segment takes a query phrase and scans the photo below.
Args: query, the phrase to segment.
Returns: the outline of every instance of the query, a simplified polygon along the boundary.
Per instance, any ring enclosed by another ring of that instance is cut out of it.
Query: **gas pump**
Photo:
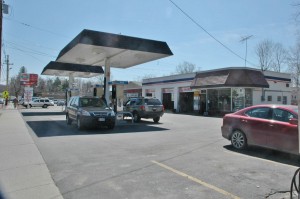
[[[97,97],[95,96],[102,97],[104,94],[104,87],[105,86],[101,85],[96,84],[93,89],[93,96],[94,96]]]
[[[76,83],[74,83],[74,78],[71,74],[69,77],[69,88],[66,89],[66,104],[67,104],[72,96],[76,96],[79,95],[79,88],[78,88]]]
[[[113,81],[108,83],[111,85],[112,85],[112,98],[111,103],[112,101],[112,106],[115,112],[118,112],[123,111],[124,93],[124,85],[128,84],[128,81]]]

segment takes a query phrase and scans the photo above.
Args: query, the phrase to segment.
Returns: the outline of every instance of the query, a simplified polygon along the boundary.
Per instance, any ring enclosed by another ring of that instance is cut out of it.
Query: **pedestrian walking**
[[[14,104],[14,108],[16,108],[18,104],[18,102],[17,98],[14,98],[13,103]]]

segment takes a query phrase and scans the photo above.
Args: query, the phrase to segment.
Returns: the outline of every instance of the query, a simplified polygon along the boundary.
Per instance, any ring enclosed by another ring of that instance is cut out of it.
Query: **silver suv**
[[[48,99],[49,98],[41,98],[39,99],[33,99],[33,100],[29,102],[28,106],[31,108],[32,107],[38,107],[47,108],[49,106],[54,106],[54,105],[53,101]]]
[[[75,96],[71,97],[67,105],[66,110],[66,121],[69,126],[73,121],[76,121],[77,127],[80,130],[86,127],[106,126],[110,129],[113,129],[115,125],[115,114],[113,110],[107,106],[107,105],[101,98],[88,96]]]
[[[141,97],[143,98],[132,98],[125,103],[124,110],[125,111],[131,112],[133,114],[134,122],[139,122],[141,118],[152,118],[155,123],[159,122],[161,116],[162,117],[164,113],[164,107],[160,101],[159,99],[153,98],[145,98]]]

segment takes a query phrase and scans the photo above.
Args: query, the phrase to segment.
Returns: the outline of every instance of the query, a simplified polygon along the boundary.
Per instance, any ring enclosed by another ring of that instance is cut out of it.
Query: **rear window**
[[[161,105],[161,102],[157,99],[145,99],[145,104],[148,105]]]

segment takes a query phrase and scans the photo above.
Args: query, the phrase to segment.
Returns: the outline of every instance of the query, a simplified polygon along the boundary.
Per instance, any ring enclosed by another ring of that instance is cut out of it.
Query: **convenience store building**
[[[184,74],[167,76],[155,78],[144,79],[142,83],[142,96],[155,97],[161,100],[167,110],[171,110],[175,112],[186,113],[198,113],[202,115],[222,115],[250,106],[260,104],[291,104],[291,79],[290,74],[270,71],[262,71],[257,69],[242,67],[232,67],[213,70]]]

